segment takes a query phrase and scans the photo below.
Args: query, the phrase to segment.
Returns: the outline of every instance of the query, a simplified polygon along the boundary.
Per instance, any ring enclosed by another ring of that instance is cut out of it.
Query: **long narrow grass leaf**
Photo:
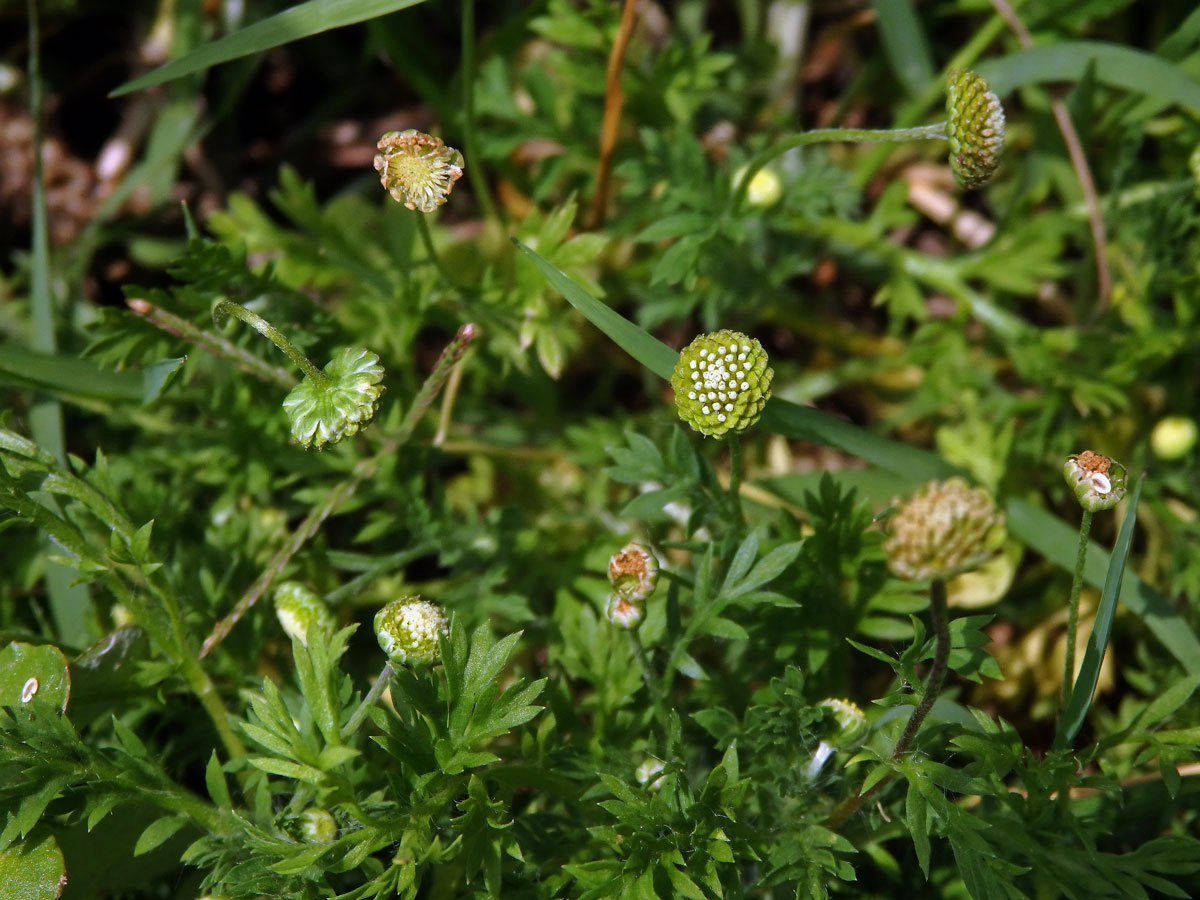
[[[1137,515],[1137,505],[1144,479],[1139,477],[1128,497],[1128,508],[1120,529],[1109,563],[1100,602],[1078,675],[1061,719],[1056,743],[1064,747],[1072,742],[1086,718],[1098,679],[1103,658],[1107,648],[1115,613],[1116,604],[1121,592],[1123,572],[1131,544]]]
[[[309,0],[197,48],[193,51],[115,89],[109,96],[116,97],[159,84],[233,60],[333,29],[364,21],[416,5],[424,0]]]
[[[962,473],[933,453],[882,437],[818,411],[773,398],[756,427],[792,438],[807,440],[841,449],[903,479],[915,482]],[[597,327],[646,368],[668,380],[678,353],[598,300],[537,253],[514,241],[564,297]],[[1200,673],[1200,642],[1180,615],[1172,610],[1164,598],[1130,571],[1125,574],[1124,601],[1189,672]],[[1009,498],[1004,505],[1010,533],[1068,572],[1074,566],[1078,533],[1049,513],[1020,498]],[[1084,578],[1094,586],[1104,583],[1108,553],[1095,545],[1090,550]]]
[[[1172,102],[1188,108],[1200,108],[1200,82],[1188,75],[1180,68],[1154,54],[1119,45],[1096,41],[1068,41],[1021,50],[1006,56],[978,63],[977,70],[1001,96],[1015,88],[1029,84],[1079,80],[1093,63],[1096,77],[1101,83]]]
[[[910,96],[919,97],[934,76],[934,66],[925,32],[910,0],[872,0],[871,5],[876,15],[877,25],[882,45],[890,67]]]

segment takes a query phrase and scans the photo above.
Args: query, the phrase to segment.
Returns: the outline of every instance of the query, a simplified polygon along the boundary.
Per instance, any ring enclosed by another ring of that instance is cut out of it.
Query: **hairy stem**
[[[1078,610],[1089,538],[1093,515],[1091,511],[1085,509],[1081,520],[1079,541],[1068,608],[1068,614],[1062,690],[1062,704],[1065,710],[1072,691],[1075,668],[1076,634],[1078,623]]]
[[[393,671],[391,664],[387,662],[373,683],[368,693],[342,729],[341,736],[343,741],[348,741],[357,731],[366,717],[370,709],[379,699],[391,678]]]
[[[230,315],[248,324],[273,343],[289,357],[313,382],[322,387],[328,386],[330,382],[327,376],[316,367],[306,356],[269,322],[241,305],[228,300],[221,300],[215,306],[213,312],[214,320]]]
[[[745,522],[740,498],[742,475],[742,449],[739,434],[731,431],[728,435],[727,439],[730,451],[730,469],[729,492],[731,509],[735,528],[739,533],[744,530]]]
[[[740,180],[731,203],[731,210],[736,212],[744,200],[751,180],[762,168],[787,151],[805,145],[824,142],[898,142],[916,140],[946,139],[945,122],[930,125],[898,129],[822,129],[799,133],[777,142],[754,157],[747,166]]]

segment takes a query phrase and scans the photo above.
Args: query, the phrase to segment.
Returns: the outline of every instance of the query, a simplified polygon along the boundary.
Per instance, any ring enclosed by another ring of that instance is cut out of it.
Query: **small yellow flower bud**
[[[1150,436],[1150,446],[1156,456],[1164,460],[1175,460],[1187,455],[1194,447],[1200,435],[1195,420],[1185,416],[1169,416],[1160,420],[1153,429]]]
[[[782,180],[774,170],[768,167],[764,167],[755,173],[746,188],[745,201],[753,206],[768,207],[778,202],[782,196],[783,190]],[[739,188],[748,170],[748,166],[743,166],[736,170],[733,176],[733,185],[735,189]]]

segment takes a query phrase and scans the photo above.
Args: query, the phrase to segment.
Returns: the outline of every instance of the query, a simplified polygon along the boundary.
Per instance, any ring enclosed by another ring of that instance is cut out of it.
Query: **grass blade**
[[[890,67],[911,97],[919,97],[934,77],[934,67],[927,38],[918,17],[909,0],[872,0],[871,5],[876,15],[878,32]]]
[[[1106,84],[1192,108],[1200,108],[1200,82],[1189,76],[1180,68],[1154,54],[1114,44],[1096,41],[1068,41],[1049,45],[1037,46],[977,64],[977,70],[990,84],[995,92],[1002,96],[1017,87],[1033,83],[1072,81],[1079,80],[1094,62],[1096,79]]]
[[[1117,602],[1122,586],[1122,578],[1136,522],[1137,505],[1144,479],[1139,477],[1129,496],[1129,507],[1121,526],[1108,566],[1099,606],[1080,669],[1069,700],[1060,722],[1056,744],[1061,747],[1069,745],[1074,739],[1083,723],[1089,709],[1110,635]]]
[[[159,84],[226,62],[333,29],[360,22],[416,5],[424,0],[309,0],[197,48],[193,51],[115,89],[109,96],[116,97]]]
[[[792,438],[808,440],[836,447],[911,482],[963,474],[933,453],[879,436],[816,410],[772,398],[757,427]],[[543,273],[549,283],[597,327],[646,368],[665,379],[669,379],[678,353],[607,306],[531,249],[513,241]],[[1130,571],[1124,574],[1125,603],[1189,672],[1200,674],[1200,643],[1184,619],[1152,588]],[[1019,498],[1009,498],[1004,505],[1010,533],[1065,570],[1073,570],[1078,533],[1051,514]],[[1092,585],[1103,585],[1109,556],[1101,547],[1092,546],[1085,571],[1085,580]]]
[[[38,17],[36,0],[28,0],[30,50],[28,66],[31,113],[34,123],[34,172],[32,195],[30,299],[33,349],[45,353],[54,353],[56,346],[53,303],[50,287],[50,262],[44,175],[42,163],[42,106]],[[46,586],[51,614],[60,638],[65,642],[81,645],[86,642],[85,614],[90,604],[88,590],[84,585],[72,584],[78,572],[48,561],[45,566]],[[61,462],[65,462],[65,445],[61,405],[56,399],[40,394],[31,405],[29,416],[32,438]],[[45,503],[57,513],[55,500],[49,499]]]

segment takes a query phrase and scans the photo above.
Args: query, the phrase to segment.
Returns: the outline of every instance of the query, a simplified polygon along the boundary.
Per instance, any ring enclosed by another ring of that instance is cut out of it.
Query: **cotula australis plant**
[[[504,444],[551,390],[537,381],[471,414],[472,442],[415,439],[422,417],[443,390],[442,424],[451,416],[465,353],[483,330],[465,323],[432,365],[395,366],[356,340],[330,353],[323,369],[254,307],[258,296],[210,303],[218,328],[231,316],[261,332],[304,373],[299,383],[225,336],[211,333],[140,296],[128,304],[141,318],[288,392],[253,422],[262,436],[285,431],[274,450],[233,469],[237,498],[192,541],[131,517],[106,462],[61,461],[7,427],[0,430],[0,529],[31,523],[120,607],[120,626],[71,660],[45,640],[18,640],[5,649],[0,677],[0,882],[13,871],[62,873],[61,845],[94,839],[157,872],[169,871],[182,896],[256,897],[744,898],[912,895],[987,898],[1180,895],[1200,860],[1186,810],[1156,819],[1158,834],[1110,837],[1125,809],[1082,792],[1100,784],[1119,797],[1120,778],[1156,759],[1171,798],[1190,795],[1176,768],[1195,756],[1195,735],[1165,726],[1197,685],[1183,678],[1092,743],[1033,749],[1005,719],[967,704],[963,684],[1001,674],[987,651],[986,616],[951,614],[954,581],[992,562],[1021,519],[1006,515],[1002,500],[921,454],[787,403],[786,358],[767,359],[772,336],[723,328],[696,336],[677,354],[626,322],[530,250],[529,262],[671,385],[678,424],[660,407],[644,416],[656,441],[629,429],[611,474],[639,492],[620,517],[604,505],[554,521],[547,485],[588,480],[555,448]],[[980,188],[996,173],[1005,132],[999,100],[976,74],[951,78],[945,123],[901,131],[822,130],[779,141],[742,172],[732,205],[769,206],[774,190],[755,177],[786,148],[825,140],[947,140],[952,171],[963,188]],[[774,504],[747,480],[743,444],[771,432],[853,447],[905,476],[886,517],[829,476],[796,503]],[[384,134],[374,160],[394,219],[414,228],[441,283],[466,309],[476,300],[435,248],[429,222],[464,176],[468,162],[441,139],[411,130]],[[1095,453],[1069,460],[1066,478],[1084,506],[1085,527],[1069,606],[1073,634],[1091,513],[1121,501],[1125,470]],[[539,491],[534,526],[514,526],[515,513],[480,498],[486,472],[505,456],[536,459],[540,469],[515,490]],[[210,543],[212,530],[238,527],[236,548]],[[234,603],[228,589],[252,565],[258,575]],[[870,636],[864,608],[887,627]],[[223,444],[204,461],[214,466],[235,444]],[[254,606],[265,595],[273,599],[275,618]],[[119,888],[150,895],[149,881]],[[243,396],[232,378],[221,398]],[[120,845],[109,827],[137,838]],[[492,622],[515,625],[497,639]]]

